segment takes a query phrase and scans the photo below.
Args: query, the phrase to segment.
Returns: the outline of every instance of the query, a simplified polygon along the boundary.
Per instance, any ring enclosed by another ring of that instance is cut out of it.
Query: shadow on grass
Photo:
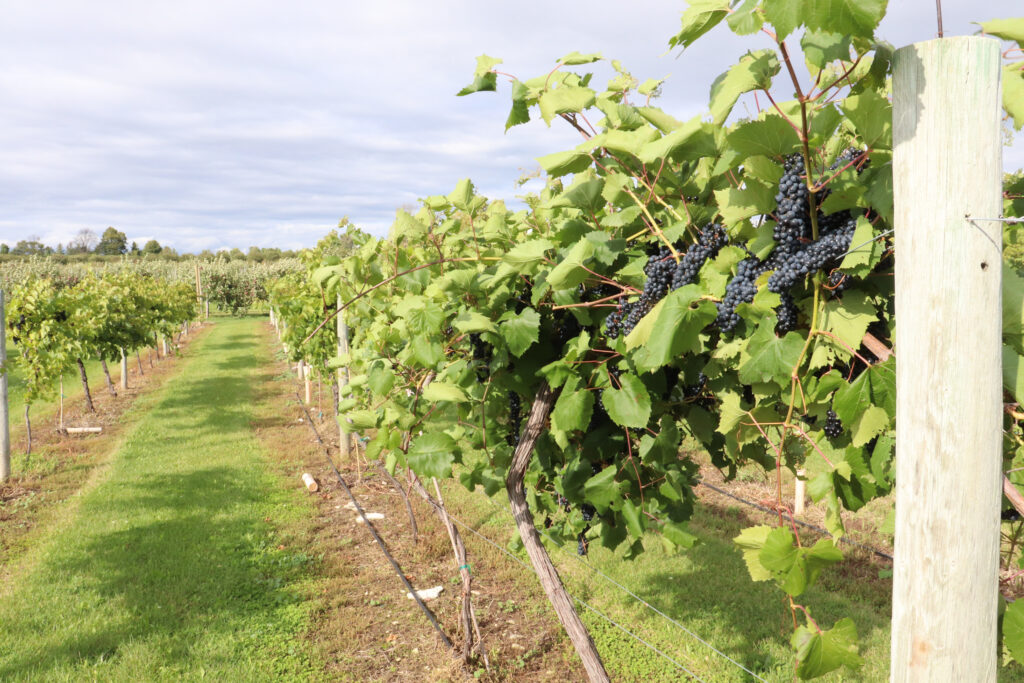
[[[64,553],[47,568],[52,577],[74,577],[77,591],[97,596],[102,604],[117,605],[117,616],[103,621],[106,626],[85,633],[74,630],[47,634],[48,646],[30,649],[0,668],[0,679],[113,657],[124,643],[143,641],[159,644],[161,659],[168,661],[189,660],[195,639],[215,637],[241,641],[244,650],[257,650],[281,607],[302,602],[302,598],[288,587],[288,578],[309,559],[284,553],[276,548],[267,523],[230,513],[258,502],[267,495],[257,487],[240,483],[238,472],[229,468],[211,468],[183,474],[155,477],[127,495],[107,498],[104,506],[112,516],[174,518],[89,537],[74,553]],[[39,639],[31,617],[23,620],[24,608],[3,625],[7,639]],[[67,616],[75,622],[76,610],[72,605]]]

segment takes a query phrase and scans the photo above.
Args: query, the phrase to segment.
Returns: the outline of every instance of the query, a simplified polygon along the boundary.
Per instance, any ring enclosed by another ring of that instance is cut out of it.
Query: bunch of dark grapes
[[[623,299],[619,299],[619,309],[607,317],[605,322],[606,334],[611,340],[621,335],[628,335],[639,322],[669,291],[677,266],[668,247],[659,249],[648,257],[648,261],[644,268],[644,272],[647,277],[640,297],[635,302],[627,302]],[[652,245],[648,251],[654,250]]]
[[[26,322],[26,316],[22,313],[17,322],[11,322],[10,326],[15,333],[12,336],[12,340],[15,345],[20,344],[21,339],[19,334]]]
[[[579,334],[582,328],[574,315],[568,309],[561,309],[554,312],[554,319],[553,340],[557,349],[561,349],[565,343]]]
[[[775,329],[776,334],[782,336],[791,331],[797,329],[798,311],[793,297],[790,293],[786,292],[781,294],[780,298],[781,302],[779,307],[776,308],[777,322]]]
[[[690,246],[674,271],[670,289],[674,290],[696,281],[700,269],[707,260],[715,257],[728,240],[727,235],[723,227],[718,224],[710,224],[701,231],[697,242]]]
[[[837,439],[843,432],[843,428],[842,423],[835,412],[831,409],[829,409],[826,414],[826,420],[824,426],[824,432],[827,437],[831,439]]]
[[[833,270],[830,274],[827,282],[826,287],[831,293],[832,296],[835,297],[842,293],[846,288],[849,281],[849,277],[841,271],[837,270]]]
[[[491,358],[491,346],[482,340],[479,334],[473,333],[469,336],[473,351],[473,360],[479,364],[476,371],[479,382],[484,383],[489,377],[489,365]]]
[[[696,383],[692,385],[685,385],[683,389],[684,397],[689,398],[695,398],[704,392],[708,379],[704,372],[699,372],[698,374]]]
[[[587,503],[585,503],[581,506],[580,510],[583,520],[588,523],[593,520],[594,514],[596,513],[596,509],[594,506]]]
[[[849,248],[856,225],[856,217],[847,212],[827,217],[834,220],[824,220],[819,223],[821,229],[818,240],[800,246],[789,252],[784,252],[779,256],[775,271],[768,280],[768,290],[779,293],[790,290],[807,275],[821,270],[830,265],[838,265],[842,257]]]
[[[517,315],[530,305],[532,296],[532,285],[527,284],[523,292],[511,298],[510,302],[514,304],[514,311]]]
[[[777,202],[776,218],[777,222],[772,235],[781,251],[788,251],[797,247],[802,239],[809,237],[811,228],[809,215],[808,190],[805,178],[805,164],[801,154],[794,154],[787,157],[784,162],[784,172],[779,184],[779,190],[775,198]]]
[[[56,322],[61,323],[65,322],[68,316],[65,310],[60,310],[55,313],[54,318]]]
[[[586,556],[588,551],[588,544],[585,537],[585,532],[581,532],[578,537],[577,552],[579,556]]]
[[[567,498],[566,498],[560,494],[556,494],[556,505],[563,508],[564,512],[568,513],[571,508],[570,504]]]
[[[506,437],[507,443],[514,448],[518,446],[520,438],[521,416],[521,400],[517,392],[511,391],[508,396],[509,420],[509,431]]]
[[[755,257],[751,256],[740,262],[737,267],[737,272],[733,279],[727,284],[726,291],[722,301],[717,304],[718,314],[716,321],[719,328],[725,332],[731,331],[740,321],[740,316],[734,312],[739,303],[748,303],[752,301],[757,291],[756,280],[766,270],[766,265]]]

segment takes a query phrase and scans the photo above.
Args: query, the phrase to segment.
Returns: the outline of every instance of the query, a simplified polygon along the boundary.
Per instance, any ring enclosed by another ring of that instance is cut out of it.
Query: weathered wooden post
[[[793,512],[794,516],[800,516],[805,513],[806,499],[806,480],[802,478],[806,475],[806,471],[802,468],[798,468],[796,472],[797,478],[795,479],[794,492],[794,503]]]
[[[968,220],[966,216],[992,218],[1001,216],[1002,159],[999,41],[980,37],[954,37],[918,43],[898,50],[894,57],[893,116],[895,223],[895,293],[897,366],[896,513],[892,619],[891,681],[996,681],[996,641],[1002,449],[1001,312],[1001,223]]]
[[[305,404],[310,406],[312,399],[312,391],[311,368],[310,364],[304,364],[303,367],[304,391],[305,395]]]
[[[127,353],[123,347],[120,349],[121,353],[121,358],[120,367],[121,375],[120,382],[122,390],[127,390],[128,386],[128,370]]]
[[[337,297],[337,305],[339,312],[336,317],[337,335],[337,351],[339,356],[345,355],[349,353],[347,325],[345,319],[345,315],[342,309],[343,303],[340,293]],[[339,418],[339,433],[340,459],[343,461],[347,459],[350,453],[350,441],[349,436]],[[347,365],[338,368],[337,375],[339,390],[339,397],[342,397],[342,388],[348,385],[349,379],[349,373]]]
[[[5,481],[10,477],[10,443],[9,420],[8,387],[6,337],[5,294],[0,288],[0,482]]]

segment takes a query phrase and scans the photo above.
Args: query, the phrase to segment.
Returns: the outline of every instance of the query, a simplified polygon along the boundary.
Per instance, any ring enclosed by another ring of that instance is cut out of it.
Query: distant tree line
[[[61,262],[84,261],[103,261],[126,256],[178,260],[184,258],[214,259],[220,257],[230,260],[245,260],[257,262],[272,261],[296,256],[294,251],[252,246],[247,253],[238,248],[216,252],[205,250],[197,254],[180,254],[170,246],[163,246],[155,239],[150,239],[140,248],[136,241],[129,242],[125,233],[109,226],[101,235],[85,227],[77,233],[67,245],[59,244],[55,247],[44,244],[38,235],[31,235],[12,246],[0,242],[0,260],[29,256],[51,257]]]

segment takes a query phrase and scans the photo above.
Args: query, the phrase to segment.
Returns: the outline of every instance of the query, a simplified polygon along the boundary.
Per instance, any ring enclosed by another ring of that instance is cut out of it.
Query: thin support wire
[[[668,621],[717,654],[744,671],[757,680],[767,683],[764,679],[724,653],[695,633],[639,596],[592,564],[584,561],[567,550],[555,539],[548,534],[546,530],[537,530],[546,537],[567,555],[606,580],[654,612]],[[488,498],[487,501],[496,509],[502,509]]]
[[[583,560],[566,549],[545,531],[540,531],[567,555],[606,580],[630,596],[635,600],[665,619],[717,654],[759,681],[768,682],[711,644],[670,616],[666,614],[599,569],[594,565]]]
[[[616,622],[583,600],[570,594],[572,598],[603,619],[661,656],[693,679],[704,683],[704,679],[688,669],[682,664],[658,648]],[[524,561],[459,519],[449,512],[450,518],[460,526],[477,536],[515,561],[532,573],[535,573],[532,567]]]

